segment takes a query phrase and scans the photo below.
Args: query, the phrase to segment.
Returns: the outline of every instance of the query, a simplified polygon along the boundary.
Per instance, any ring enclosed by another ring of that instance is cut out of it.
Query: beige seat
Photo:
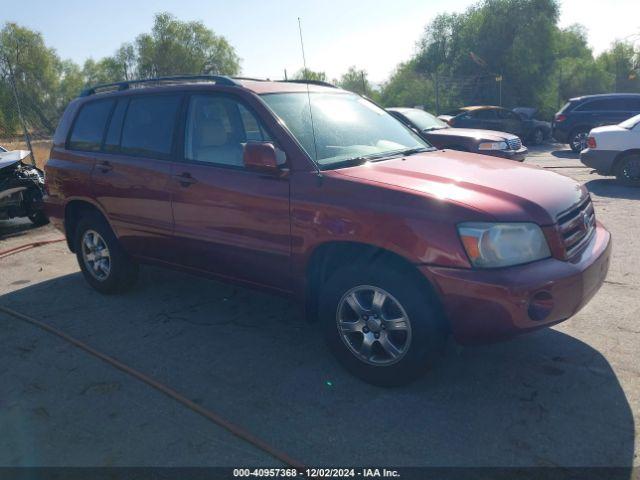
[[[243,149],[241,143],[233,138],[228,134],[222,121],[218,118],[200,118],[196,123],[194,131],[193,160],[233,166],[243,166]]]

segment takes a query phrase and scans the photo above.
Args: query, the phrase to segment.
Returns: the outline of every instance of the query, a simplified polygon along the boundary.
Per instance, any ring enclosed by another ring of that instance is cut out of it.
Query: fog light
[[[549,292],[543,291],[535,294],[529,301],[528,312],[529,317],[534,321],[542,321],[546,319],[552,311],[554,304],[552,296]]]

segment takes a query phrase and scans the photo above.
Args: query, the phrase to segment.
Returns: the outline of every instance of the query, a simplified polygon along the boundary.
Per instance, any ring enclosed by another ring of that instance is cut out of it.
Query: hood
[[[0,170],[13,165],[21,161],[28,156],[31,152],[23,150],[13,150],[15,151],[0,152]]]
[[[478,129],[460,128],[444,128],[440,129],[423,132],[427,135],[437,135],[452,136],[478,139],[476,140],[502,141],[506,139],[513,139],[517,138],[515,135],[505,132]]]
[[[340,174],[360,181],[373,182],[404,190],[410,190],[439,201],[453,202],[483,212],[498,221],[533,221],[542,226],[554,224],[559,214],[583,200],[588,194],[585,188],[571,179],[541,168],[533,167],[498,158],[464,152],[434,151],[414,155],[407,157],[366,163],[362,165],[335,170]]]

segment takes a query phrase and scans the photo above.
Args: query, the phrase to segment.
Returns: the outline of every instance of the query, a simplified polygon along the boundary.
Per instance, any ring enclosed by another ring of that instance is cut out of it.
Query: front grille
[[[571,257],[577,252],[589,241],[595,230],[595,212],[590,198],[588,195],[584,200],[567,212],[561,214],[558,218],[558,224],[565,248],[567,258]]]
[[[521,138],[515,137],[517,138],[507,139],[506,141],[508,145],[511,150],[518,150],[522,147],[522,143],[520,139]]]

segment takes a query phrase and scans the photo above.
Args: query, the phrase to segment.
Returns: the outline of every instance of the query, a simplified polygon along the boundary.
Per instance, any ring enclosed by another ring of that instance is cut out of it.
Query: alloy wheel
[[[622,171],[622,176],[627,180],[633,182],[640,182],[640,157],[634,157],[626,160],[623,166]]]
[[[111,269],[111,259],[109,250],[105,241],[99,233],[93,230],[88,230],[83,234],[82,241],[82,257],[85,264],[86,268],[93,277],[100,281],[106,280],[109,276]]]
[[[588,132],[579,132],[574,135],[571,145],[573,149],[579,152],[583,151],[587,146]]]
[[[409,349],[411,342],[411,324],[405,310],[397,299],[388,292],[378,287],[367,285],[361,285],[351,289],[344,294],[338,305],[336,317],[338,331],[342,340],[352,353],[360,360],[366,363],[378,366],[385,366],[393,364],[402,359]]]

